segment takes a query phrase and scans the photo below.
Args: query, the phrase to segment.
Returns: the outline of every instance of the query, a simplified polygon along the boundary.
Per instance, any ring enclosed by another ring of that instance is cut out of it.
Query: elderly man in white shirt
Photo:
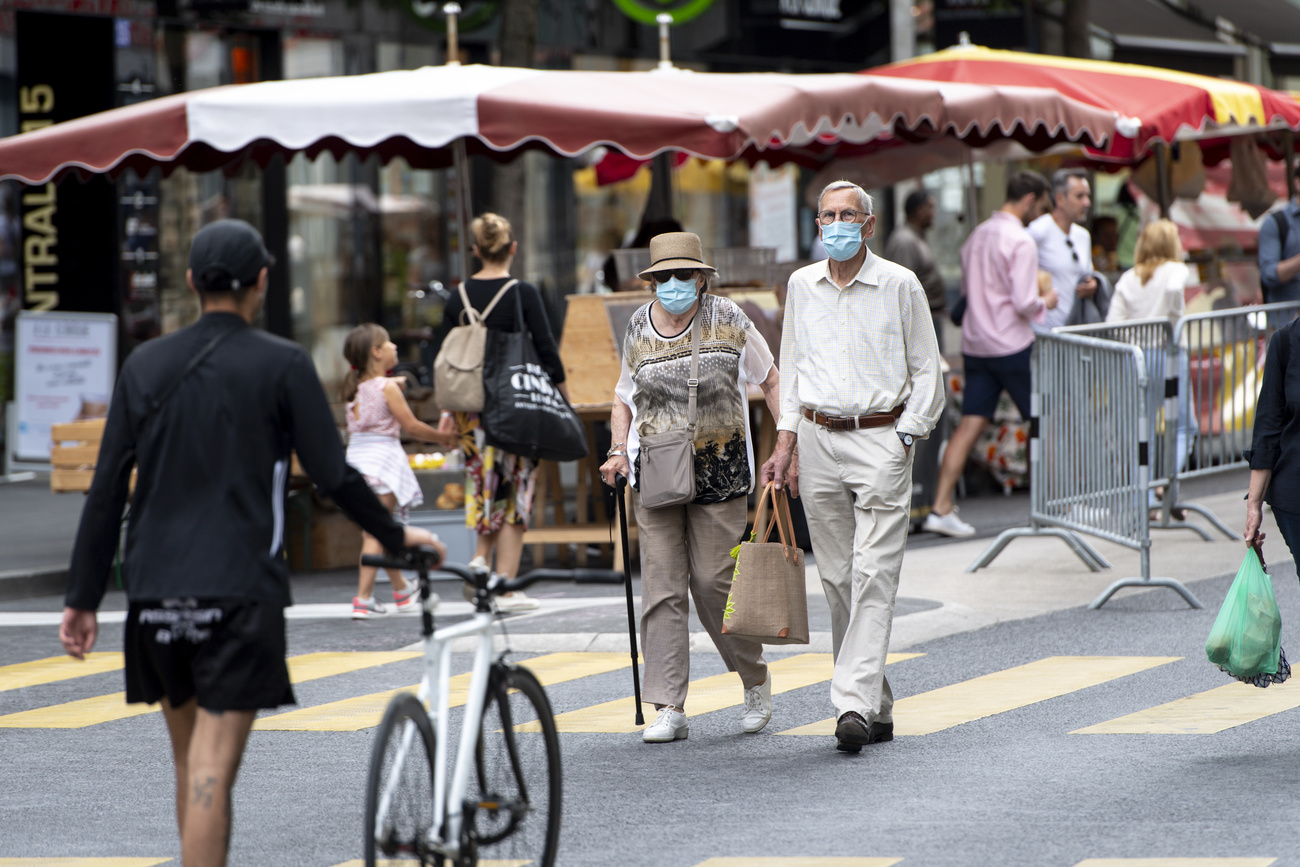
[[[781,347],[781,409],[776,450],[762,469],[762,480],[787,485],[792,495],[802,494],[814,555],[831,612],[835,665],[830,692],[836,712],[837,750],[859,752],[864,745],[892,740],[892,694],[884,669],[910,513],[913,442],[930,434],[944,405],[940,358],[926,294],[913,272],[874,255],[865,245],[876,227],[871,198],[859,186],[842,181],[827,185],[819,198],[817,220],[829,259],[797,270],[789,279]]]

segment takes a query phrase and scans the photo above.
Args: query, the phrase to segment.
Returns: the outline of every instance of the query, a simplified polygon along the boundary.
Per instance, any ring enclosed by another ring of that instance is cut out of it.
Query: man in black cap
[[[240,220],[222,220],[203,227],[192,240],[187,281],[200,298],[203,315],[196,324],[140,346],[123,365],[109,411],[94,478],[84,509],[71,562],[60,638],[69,655],[82,659],[97,640],[97,616],[117,546],[132,467],[138,468],[123,563],[129,607],[125,630],[127,702],[162,703],[177,772],[176,808],[184,865],[225,865],[228,848],[232,787],[256,710],[294,702],[287,670],[284,607],[291,605],[288,568],[284,556],[284,508],[291,450],[325,494],[390,551],[421,544],[441,546],[430,532],[396,524],[358,472],[347,465],[326,398],[308,354],[298,345],[250,327],[264,300],[270,258],[256,229]]]

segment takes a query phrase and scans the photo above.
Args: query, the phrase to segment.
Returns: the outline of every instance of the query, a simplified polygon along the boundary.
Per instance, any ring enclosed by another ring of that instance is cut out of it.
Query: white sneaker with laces
[[[688,739],[689,729],[684,712],[669,708],[665,708],[659,712],[656,720],[643,731],[643,741],[647,743],[664,743]]]
[[[745,689],[744,693],[745,707],[745,712],[742,718],[742,728],[745,733],[757,733],[765,727],[771,718],[771,679],[770,672],[763,683],[756,687]]]
[[[952,537],[967,537],[975,535],[976,529],[971,525],[965,522],[958,517],[955,509],[946,515],[942,515],[932,512],[927,516],[922,526],[923,531],[935,533]]]

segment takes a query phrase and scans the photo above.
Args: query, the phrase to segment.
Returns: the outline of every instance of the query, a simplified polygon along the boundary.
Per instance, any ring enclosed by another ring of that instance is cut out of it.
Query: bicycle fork
[[[429,695],[436,696],[437,706],[428,714],[435,734],[434,797],[434,817],[443,817],[442,823],[430,829],[429,844],[433,850],[453,859],[459,856],[464,832],[464,803],[475,758],[487,695],[493,648],[492,614],[477,613],[472,621],[444,630],[439,637],[426,638],[426,673],[421,685],[421,700],[427,700]],[[450,641],[465,634],[477,634],[478,642],[466,698],[464,717],[456,759],[449,783],[447,776],[448,762],[447,735],[450,706],[450,689],[444,686],[450,682],[451,654]]]

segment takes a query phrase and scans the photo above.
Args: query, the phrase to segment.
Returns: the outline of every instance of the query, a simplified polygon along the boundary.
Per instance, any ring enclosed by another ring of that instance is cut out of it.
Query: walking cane
[[[616,478],[616,507],[619,515],[628,621],[629,627],[629,637],[634,688],[635,714],[635,725],[644,725],[639,678],[639,666],[633,597],[626,506],[624,497],[627,479],[619,474]]]

